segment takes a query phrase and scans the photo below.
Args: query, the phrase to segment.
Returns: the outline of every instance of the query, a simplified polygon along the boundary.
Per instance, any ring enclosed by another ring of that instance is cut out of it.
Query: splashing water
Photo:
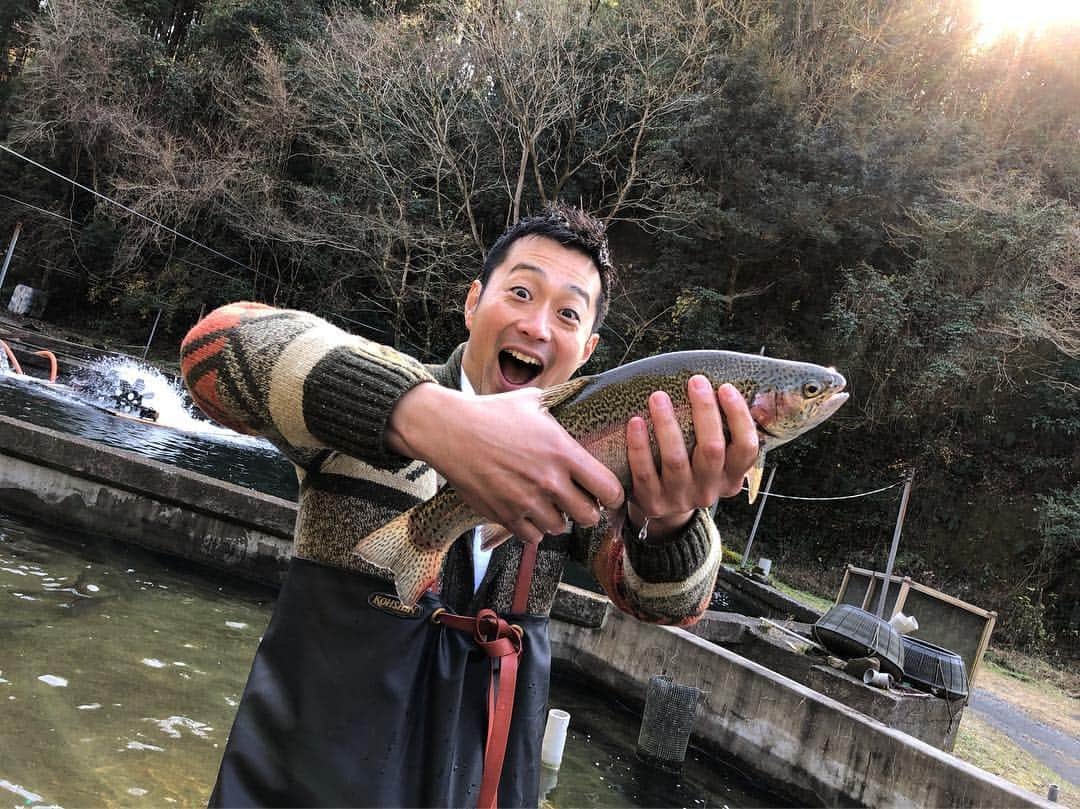
[[[247,438],[196,415],[195,407],[179,382],[169,378],[156,368],[127,357],[106,357],[94,362],[71,376],[68,387],[81,398],[87,399],[101,406],[136,416],[144,415],[159,425],[192,432],[239,438]]]

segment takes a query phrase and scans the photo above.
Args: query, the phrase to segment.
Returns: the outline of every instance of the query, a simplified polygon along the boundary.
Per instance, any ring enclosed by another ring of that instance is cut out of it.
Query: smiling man
[[[251,304],[224,306],[196,325],[182,344],[182,371],[195,399],[210,415],[230,427],[267,436],[296,464],[301,481],[295,552],[270,625],[263,637],[232,729],[211,803],[222,806],[389,806],[536,805],[539,752],[551,665],[546,621],[567,559],[592,570],[617,607],[648,621],[683,624],[696,619],[708,603],[720,558],[719,538],[705,507],[736,492],[757,451],[757,433],[744,401],[729,385],[716,392],[699,376],[688,386],[698,442],[689,456],[667,394],[653,394],[648,412],[626,426],[634,484],[623,535],[605,531],[601,508],[620,508],[625,496],[616,477],[575,442],[540,405],[540,389],[566,381],[592,354],[607,306],[613,270],[602,225],[575,208],[557,205],[516,224],[496,242],[464,301],[468,340],[441,366],[424,366],[398,352],[341,331],[312,315]],[[396,602],[388,575],[351,553],[357,539],[435,492],[438,472],[468,504],[515,535],[489,553],[469,534],[453,544],[435,587],[411,610]],[[647,420],[661,449],[659,467],[652,457]],[[488,690],[496,710],[489,725]]]

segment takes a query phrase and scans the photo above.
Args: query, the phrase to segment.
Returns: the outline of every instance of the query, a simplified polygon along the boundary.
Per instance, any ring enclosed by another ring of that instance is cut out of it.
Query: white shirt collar
[[[467,376],[463,368],[460,375],[460,383],[459,387],[461,391],[471,395],[477,395]]]
[[[472,544],[474,583],[474,592],[479,588],[487,569],[492,552],[491,550],[485,551],[481,549],[481,526],[477,526],[473,531]],[[460,391],[470,395],[476,395],[475,391],[463,369],[460,376]]]

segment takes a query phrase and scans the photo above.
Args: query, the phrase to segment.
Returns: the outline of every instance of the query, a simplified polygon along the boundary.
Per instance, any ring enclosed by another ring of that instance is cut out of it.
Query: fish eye
[[[802,390],[804,397],[809,398],[813,398],[818,396],[824,391],[824,386],[818,381],[811,380],[804,383]]]

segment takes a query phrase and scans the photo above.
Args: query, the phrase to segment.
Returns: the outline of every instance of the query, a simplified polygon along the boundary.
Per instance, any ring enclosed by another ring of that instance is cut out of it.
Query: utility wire
[[[147,216],[105,195],[19,153],[14,151],[4,144],[0,144],[0,149],[44,171],[118,207],[125,211],[169,232],[224,259],[233,264],[258,276],[263,274],[217,250]]]
[[[41,213],[58,218],[69,223],[76,224],[73,219],[66,217],[62,215],[36,206],[26,202],[7,195],[0,193],[0,198],[6,199]]]
[[[72,224],[76,230],[84,230],[85,226],[68,217],[38,207],[19,199],[0,193],[0,197],[34,210],[63,220]],[[231,281],[236,280],[235,277],[182,257],[171,254],[167,260],[180,262]],[[77,274],[55,269],[52,271],[75,276]]]
[[[897,487],[903,485],[906,481],[899,481],[897,482],[871,491],[863,492],[847,495],[823,497],[815,497],[793,496],[773,493],[771,492],[766,496],[770,499],[773,498],[803,501],[832,501],[854,499],[874,495]],[[748,487],[743,486],[743,491],[748,491]]]

